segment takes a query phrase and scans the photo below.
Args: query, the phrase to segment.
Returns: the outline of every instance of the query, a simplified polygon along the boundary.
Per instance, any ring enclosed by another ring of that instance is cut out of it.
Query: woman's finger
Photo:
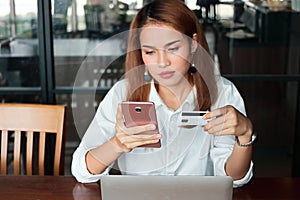
[[[146,134],[130,135],[123,134],[119,135],[118,139],[120,142],[121,143],[128,148],[133,148],[141,145],[142,144],[154,143],[158,142],[158,140],[162,137],[161,134],[157,134],[145,135]],[[137,146],[135,145],[138,144]],[[157,142],[154,142],[155,141]]]
[[[225,107],[219,108],[211,111],[207,113],[203,116],[203,119],[207,120],[217,118],[221,116],[226,114],[227,113],[227,109],[228,109],[226,105]]]

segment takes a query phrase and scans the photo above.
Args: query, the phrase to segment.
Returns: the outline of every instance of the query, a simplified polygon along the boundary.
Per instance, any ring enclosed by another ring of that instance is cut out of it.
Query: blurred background
[[[131,21],[139,9],[151,0],[14,0],[0,0],[0,102],[5,103],[10,102],[62,104],[67,106],[66,128],[65,175],[70,174],[70,164],[72,155],[102,99],[111,86],[122,77],[124,71],[123,67],[126,49],[126,38],[123,31],[128,30]],[[299,73],[300,65],[300,15],[299,0],[189,0],[185,2],[196,14],[205,31],[213,60],[223,75],[235,83],[245,101],[248,116],[252,119],[255,129],[259,136],[254,150],[255,176],[262,177],[300,176],[300,108],[299,87],[300,77]],[[80,118],[76,117],[79,112]]]

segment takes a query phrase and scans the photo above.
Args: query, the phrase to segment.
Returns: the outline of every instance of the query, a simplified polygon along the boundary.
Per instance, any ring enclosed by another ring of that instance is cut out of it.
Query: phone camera
[[[136,112],[140,113],[142,111],[141,107],[136,107],[135,110]]]

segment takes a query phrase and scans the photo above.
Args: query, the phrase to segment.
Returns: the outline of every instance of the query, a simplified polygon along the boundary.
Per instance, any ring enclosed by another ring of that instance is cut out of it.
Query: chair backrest
[[[64,139],[63,134],[65,106],[59,105],[28,104],[27,104],[0,104],[0,114],[1,118],[0,122],[1,140],[1,174],[7,174],[9,141],[10,137],[13,138],[13,161],[14,175],[20,175],[20,163],[23,161],[21,157],[26,155],[26,175],[33,175],[33,158],[35,145],[38,145],[38,175],[45,175],[45,149],[47,148],[46,143],[46,135],[55,135],[55,146],[53,162],[54,162],[53,169],[53,175],[60,175],[61,152],[64,146],[63,145]],[[21,144],[23,140],[20,138],[25,138],[26,144],[26,152],[21,152]],[[38,142],[35,142],[35,138],[38,138]]]

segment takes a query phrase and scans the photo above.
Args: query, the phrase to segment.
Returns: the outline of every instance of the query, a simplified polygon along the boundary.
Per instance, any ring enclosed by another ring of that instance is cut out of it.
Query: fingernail
[[[161,134],[157,134],[156,137],[157,138],[159,139],[163,136]]]
[[[155,130],[156,129],[156,125],[152,124],[151,123],[150,128],[151,130]]]

